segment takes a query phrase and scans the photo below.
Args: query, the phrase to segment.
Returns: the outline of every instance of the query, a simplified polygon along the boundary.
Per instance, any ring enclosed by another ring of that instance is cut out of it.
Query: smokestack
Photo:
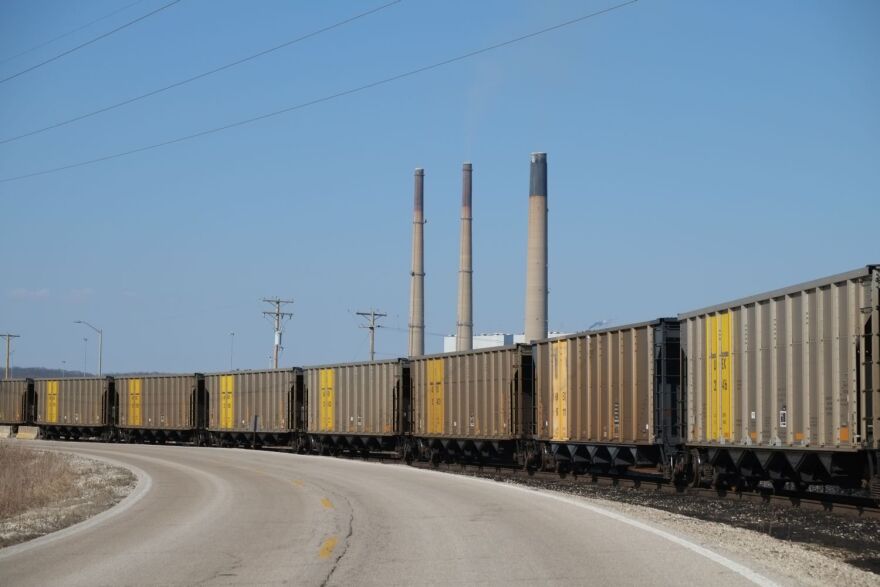
[[[547,176],[546,153],[531,153],[531,160],[527,248],[525,316],[525,341],[529,342],[548,337],[548,286],[547,195]]]
[[[423,233],[424,229],[423,198],[424,169],[416,168],[414,175],[414,194],[411,284],[409,334],[409,356],[419,356],[424,355],[424,239]]]
[[[472,350],[473,332],[472,277],[472,213],[471,209],[472,195],[472,165],[464,162],[462,170],[462,196],[460,242],[460,260],[457,321],[456,344],[456,351]]]

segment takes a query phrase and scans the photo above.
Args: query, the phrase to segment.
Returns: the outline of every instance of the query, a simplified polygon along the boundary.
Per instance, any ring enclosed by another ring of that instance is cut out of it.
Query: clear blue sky
[[[261,317],[263,296],[293,297],[295,318],[286,324],[284,365],[365,359],[369,345],[352,312],[374,306],[388,313],[376,345],[382,358],[406,353],[413,168],[426,169],[426,331],[449,334],[455,327],[461,162],[474,162],[475,331],[522,331],[529,152],[549,153],[550,329],[574,331],[606,318],[618,324],[667,315],[880,261],[880,3],[872,1],[713,2],[645,0],[580,24],[414,77],[226,132],[115,160],[0,185],[0,330],[19,333],[13,362],[21,366],[82,368],[84,328],[71,322],[84,319],[105,329],[105,370],[211,371],[229,368],[229,332],[235,331],[235,368],[266,367],[272,343],[271,325]],[[139,147],[345,90],[611,6],[614,2],[405,1],[389,9],[220,74],[64,128],[0,145],[0,179]],[[383,3],[183,0],[179,4],[46,66],[0,84],[0,140],[128,98],[294,38]],[[131,0],[8,0],[0,4],[0,60],[126,5]],[[6,77],[162,5],[167,0],[145,0],[121,13],[23,56],[0,63],[0,77]],[[441,337],[428,335],[427,351],[441,351]],[[89,342],[89,371],[96,371],[95,350]]]

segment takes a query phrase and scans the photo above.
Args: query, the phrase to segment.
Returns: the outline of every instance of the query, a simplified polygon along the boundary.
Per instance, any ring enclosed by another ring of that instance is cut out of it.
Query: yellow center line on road
[[[337,538],[333,536],[325,540],[320,549],[318,554],[320,558],[325,559],[329,557],[332,553],[337,543]]]
[[[332,503],[329,499],[325,497],[326,498],[322,498],[321,502],[322,504],[325,509],[333,509],[334,507]]]
[[[291,480],[291,483],[296,487],[300,487],[300,488],[304,486],[304,482],[302,480],[296,479],[295,480]]]

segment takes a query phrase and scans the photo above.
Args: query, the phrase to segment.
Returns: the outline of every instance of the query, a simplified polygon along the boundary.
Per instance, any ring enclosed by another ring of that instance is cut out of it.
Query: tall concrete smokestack
[[[525,342],[546,338],[548,333],[548,251],[547,228],[547,172],[546,153],[532,153],[531,158],[527,250],[525,315]]]
[[[409,356],[419,356],[424,355],[424,226],[423,200],[424,170],[417,167],[414,174],[414,197],[413,220],[411,284],[409,334]]]
[[[464,162],[462,172],[462,196],[460,240],[460,260],[457,321],[456,344],[456,351],[472,350],[473,332],[472,277],[472,213],[471,209],[472,195],[472,165]]]

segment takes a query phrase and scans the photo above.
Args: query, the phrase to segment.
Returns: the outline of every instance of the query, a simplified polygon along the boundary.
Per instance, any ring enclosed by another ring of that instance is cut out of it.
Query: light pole
[[[87,348],[88,338],[84,337],[83,336],[84,348],[84,354],[83,375],[85,376],[87,373]]]
[[[234,338],[235,334],[234,332],[230,332],[230,371],[234,370],[233,369],[233,363],[234,343]]]
[[[102,349],[103,333],[101,329],[99,329],[85,321],[78,320],[73,323],[82,324],[89,327],[97,333],[99,338],[99,347],[98,372],[98,376],[101,377],[102,375]]]

